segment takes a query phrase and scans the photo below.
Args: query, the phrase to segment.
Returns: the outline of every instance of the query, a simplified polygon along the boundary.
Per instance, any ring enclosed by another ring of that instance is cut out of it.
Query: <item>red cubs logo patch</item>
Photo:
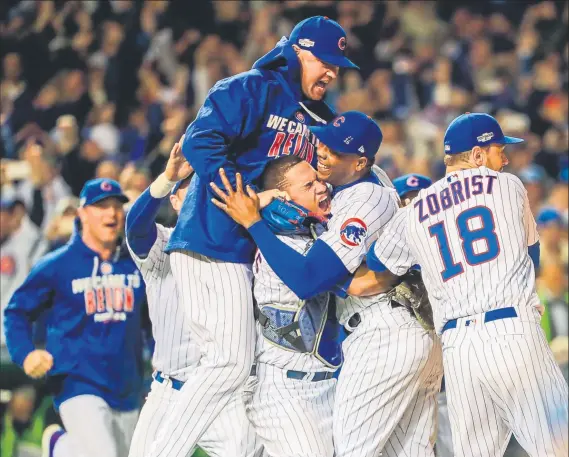
[[[339,116],[334,120],[332,124],[336,127],[340,127],[340,126],[343,122],[344,124],[345,118],[344,116]]]
[[[111,264],[107,262],[103,262],[100,267],[100,270],[102,274],[107,275],[112,273],[113,269],[112,264]]]
[[[304,113],[299,112],[296,112],[295,117],[299,122],[303,123],[305,122],[305,118],[303,114]]]
[[[107,181],[103,181],[100,186],[103,191],[107,192],[112,190],[112,185]]]
[[[15,273],[16,269],[16,263],[14,257],[13,257],[9,255],[5,255],[0,258],[0,274],[8,276],[12,276]]]
[[[338,42],[338,46],[340,50],[344,51],[346,47],[346,39],[345,37],[341,37]]]
[[[361,219],[357,218],[348,218],[342,225],[340,231],[340,237],[342,242],[349,247],[353,247],[361,245],[365,240],[367,233],[367,225]]]

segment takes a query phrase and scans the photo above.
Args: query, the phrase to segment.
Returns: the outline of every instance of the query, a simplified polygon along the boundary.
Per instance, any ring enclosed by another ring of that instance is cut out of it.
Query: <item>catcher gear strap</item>
[[[274,304],[269,304],[261,306],[258,313],[258,320],[262,327],[263,336],[272,343],[286,350],[297,352],[313,354],[324,363],[333,368],[339,367],[341,363],[341,351],[337,340],[337,336],[332,322],[327,325],[330,302],[330,294],[323,294],[309,300],[301,300],[299,305],[293,307]]]
[[[312,226],[316,224],[320,224],[325,226],[327,220],[309,211],[300,205],[290,201],[280,197],[275,199],[261,211],[261,215],[273,233],[284,235],[290,235],[294,234],[305,235],[310,235],[315,239],[315,232]]]

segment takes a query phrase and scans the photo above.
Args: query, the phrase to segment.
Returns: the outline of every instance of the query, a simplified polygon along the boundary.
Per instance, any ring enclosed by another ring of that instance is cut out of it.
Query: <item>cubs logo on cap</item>
[[[324,16],[315,16],[306,19],[298,23],[292,31],[289,37],[290,43],[296,45],[313,53],[317,58],[326,63],[340,67],[351,68],[360,68],[344,55],[346,47],[346,34],[343,28],[336,22]]]
[[[393,184],[400,198],[409,192],[428,188],[432,184],[432,180],[425,176],[418,174],[413,173],[401,176],[393,180]]]
[[[340,127],[340,126],[345,120],[346,119],[342,116],[338,116],[340,117],[335,118],[333,122],[332,121],[332,125],[336,127]]]
[[[100,186],[102,191],[108,192],[112,190],[112,185],[107,181],[103,181]]]
[[[365,241],[367,234],[367,226],[364,221],[358,218],[348,218],[342,225],[340,231],[340,238],[343,244],[347,245],[349,247],[353,247],[361,245]]]
[[[129,201],[128,197],[123,193],[119,183],[114,180],[101,178],[97,178],[86,182],[80,194],[80,206],[83,207],[94,204],[104,199],[114,197],[125,203]]]

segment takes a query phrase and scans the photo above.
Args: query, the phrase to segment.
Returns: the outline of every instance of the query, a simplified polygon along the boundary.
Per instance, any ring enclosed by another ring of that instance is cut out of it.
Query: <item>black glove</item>
[[[427,291],[422,280],[421,272],[415,270],[411,270],[401,277],[401,282],[395,288],[392,296],[392,300],[407,308],[418,320],[421,325],[427,330],[434,330],[434,324],[432,310],[428,297]]]

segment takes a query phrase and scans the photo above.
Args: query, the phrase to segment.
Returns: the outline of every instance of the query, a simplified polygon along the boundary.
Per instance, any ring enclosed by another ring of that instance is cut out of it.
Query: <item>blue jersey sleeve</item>
[[[270,229],[265,222],[261,220],[250,227],[249,231],[268,264],[286,285],[301,299],[307,299],[323,292],[334,290],[337,283],[345,279],[350,273],[339,258],[329,246],[321,240],[317,240],[307,254],[303,255],[281,241]]]
[[[35,349],[32,332],[32,323],[38,318],[42,311],[51,306],[54,291],[53,287],[54,281],[49,273],[50,264],[41,260],[32,270],[24,282],[15,292],[11,298],[4,313],[4,321],[6,344],[11,357],[14,362],[21,366],[27,355]]]
[[[536,275],[539,270],[540,264],[540,242],[538,241],[532,245],[528,247],[528,253],[534,265],[534,268],[536,272]]]
[[[150,193],[150,188],[147,188],[135,201],[129,210],[126,217],[125,232],[128,244],[134,253],[140,258],[146,258],[157,238],[157,230],[155,222],[161,204],[164,198],[154,198]]]
[[[219,81],[210,91],[195,120],[188,126],[182,146],[182,152],[199,177],[206,182],[215,182],[220,188],[224,189],[219,176],[219,169],[223,168],[231,184],[235,187],[235,175],[236,171],[235,158],[231,158],[228,152],[230,147],[237,139],[241,139],[254,132],[263,113],[262,106],[267,98],[260,77],[250,75],[239,78],[231,78]],[[243,184],[252,184],[245,180]]]

